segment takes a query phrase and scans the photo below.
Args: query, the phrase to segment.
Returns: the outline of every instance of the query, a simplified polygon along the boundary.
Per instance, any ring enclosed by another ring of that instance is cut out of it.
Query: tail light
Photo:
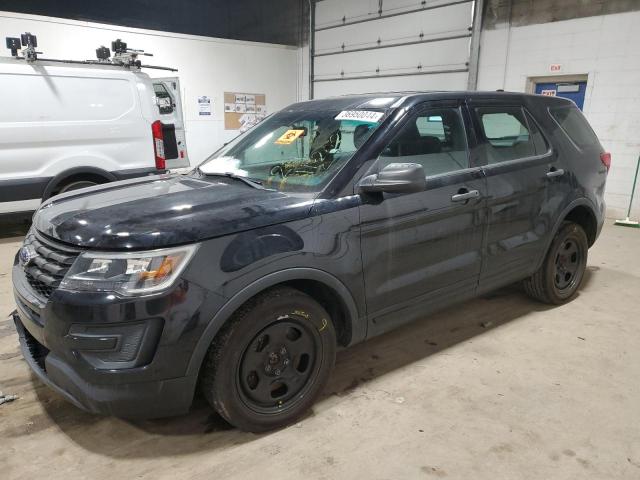
[[[609,152],[605,152],[600,154],[600,157],[601,161],[608,171],[609,171],[611,164],[611,155]]]
[[[152,123],[152,133],[154,145],[155,165],[158,170],[165,170],[166,166],[165,156],[164,149],[164,142],[162,125],[161,121],[156,121]]]

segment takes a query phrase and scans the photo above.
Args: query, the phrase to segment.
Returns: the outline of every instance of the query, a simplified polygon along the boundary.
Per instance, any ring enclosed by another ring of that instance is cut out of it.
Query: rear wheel
[[[570,222],[564,222],[553,240],[542,266],[534,275],[524,281],[525,292],[531,297],[542,302],[552,304],[562,304],[574,297],[582,281],[586,267],[588,254],[588,241],[585,233],[580,225]]]
[[[229,422],[240,429],[255,432],[265,431],[290,424],[302,415],[312,404],[329,377],[335,360],[336,338],[334,327],[327,313],[315,300],[299,291],[289,288],[277,288],[253,298],[235,314],[223,331],[219,333],[211,346],[204,364],[201,379],[202,390],[209,403]]]
[[[58,191],[57,194],[65,193],[71,191],[89,187],[97,185],[96,181],[86,180],[76,180],[62,186]]]

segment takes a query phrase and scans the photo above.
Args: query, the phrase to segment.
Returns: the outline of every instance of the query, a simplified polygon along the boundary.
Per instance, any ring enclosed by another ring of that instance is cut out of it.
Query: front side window
[[[505,161],[528,157],[536,155],[535,147],[522,107],[483,107],[476,110],[486,141],[484,148],[488,164],[493,164]]]
[[[464,124],[458,108],[434,108],[422,112],[408,121],[383,151],[379,159],[380,169],[391,163],[416,163],[422,165],[426,176],[438,175],[464,169],[469,167],[468,151]]]
[[[219,151],[214,154],[199,167],[204,174],[231,173],[259,181],[263,186],[283,191],[318,192],[327,184],[374,132],[386,115],[386,111],[362,110],[336,111],[332,110],[310,110],[306,111],[282,111],[266,119]]]

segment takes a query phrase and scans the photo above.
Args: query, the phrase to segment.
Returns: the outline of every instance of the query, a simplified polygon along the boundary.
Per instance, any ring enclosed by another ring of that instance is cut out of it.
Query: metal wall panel
[[[468,35],[472,21],[469,3],[456,5],[439,10],[428,10],[411,14],[380,19],[374,22],[355,24],[327,30],[317,31],[315,38],[315,55],[331,52],[338,52],[342,50],[342,45],[347,50],[355,48],[382,46],[404,42],[435,39],[453,35]]]
[[[324,0],[316,4],[313,66],[314,76],[314,97],[370,91],[396,91],[404,88],[421,90],[450,88],[465,89],[467,81],[473,2],[465,0],[433,0],[424,2],[413,0],[355,0],[346,2],[339,0]]]
[[[377,92],[443,90],[465,90],[467,82],[467,72],[456,73],[418,76],[404,76],[392,78],[376,78],[327,82],[318,82],[315,84],[316,98],[324,98],[339,95]]]
[[[466,68],[469,52],[468,53],[469,38],[463,38],[444,42],[410,45],[385,49],[356,52],[327,56],[315,57],[315,80],[318,81],[333,78],[349,77],[380,74],[403,74],[423,71],[446,70],[454,68]]]

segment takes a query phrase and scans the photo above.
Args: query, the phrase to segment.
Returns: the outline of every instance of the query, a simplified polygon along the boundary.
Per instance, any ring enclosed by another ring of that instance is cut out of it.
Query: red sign
[[[550,67],[550,71],[553,72],[557,72],[561,71],[561,64],[551,64]]]

